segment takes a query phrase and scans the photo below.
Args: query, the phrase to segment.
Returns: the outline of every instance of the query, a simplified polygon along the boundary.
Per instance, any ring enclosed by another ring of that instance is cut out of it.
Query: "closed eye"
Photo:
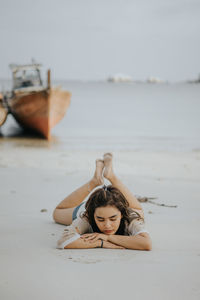
[[[118,215],[114,215],[109,218],[111,221],[115,221],[117,216]],[[95,217],[100,221],[104,221],[105,219],[103,217],[97,216]]]
[[[97,218],[99,222],[104,222],[106,220],[102,219]],[[110,219],[110,221],[116,221],[118,219]]]

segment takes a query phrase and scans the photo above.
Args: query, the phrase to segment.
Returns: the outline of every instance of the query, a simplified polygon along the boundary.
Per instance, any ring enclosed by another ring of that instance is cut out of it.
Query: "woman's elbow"
[[[138,243],[139,242],[138,246],[139,248],[138,247],[139,250],[150,251],[152,250],[152,242],[150,237],[149,234],[145,233],[141,233],[139,239]]]
[[[152,242],[150,238],[146,238],[144,242],[143,249],[143,250],[150,251],[152,250]]]

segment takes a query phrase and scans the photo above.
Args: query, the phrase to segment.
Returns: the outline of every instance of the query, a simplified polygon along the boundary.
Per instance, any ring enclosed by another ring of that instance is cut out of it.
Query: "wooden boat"
[[[33,130],[43,135],[46,139],[50,139],[51,135],[51,130],[64,116],[69,106],[71,97],[71,93],[60,88],[51,88],[50,79],[50,70],[48,71],[47,80],[47,87],[44,87],[40,75],[40,64],[33,63],[29,65],[10,65],[13,76],[13,87],[11,92],[4,94],[0,107],[12,114],[16,120],[22,127]],[[1,113],[2,109],[0,108],[0,117],[5,123],[5,117],[3,112]]]
[[[6,120],[7,116],[7,109],[4,107],[3,102],[3,95],[4,94],[0,93],[0,126],[3,125]]]

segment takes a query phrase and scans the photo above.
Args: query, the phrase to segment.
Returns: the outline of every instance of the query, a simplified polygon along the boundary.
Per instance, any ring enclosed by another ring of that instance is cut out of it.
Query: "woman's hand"
[[[87,233],[89,234],[85,234],[81,235],[81,238],[85,240],[85,241],[92,242],[96,241],[100,239],[100,240],[107,241],[108,239],[108,235],[107,235],[100,233]]]
[[[86,234],[83,234],[81,237],[81,239],[90,243],[94,243],[94,242],[99,240],[103,240],[103,248],[112,249],[126,249],[122,246],[120,246],[108,241],[108,235],[107,235],[100,233],[90,233]]]
[[[107,241],[104,241],[103,244],[103,248],[112,249],[127,249],[123,247],[112,243]]]

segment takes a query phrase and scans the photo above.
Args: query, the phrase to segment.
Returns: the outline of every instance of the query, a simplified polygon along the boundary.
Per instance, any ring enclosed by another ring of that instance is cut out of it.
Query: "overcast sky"
[[[92,80],[105,79],[112,74],[121,73],[129,75],[136,79],[144,79],[153,76],[172,81],[184,80],[190,78],[196,78],[200,72],[200,0],[194,0],[59,0],[0,0],[0,78],[10,78],[10,72],[7,65],[12,62],[19,63],[29,63],[32,57],[43,64],[44,68],[51,67],[54,79],[73,79]]]

